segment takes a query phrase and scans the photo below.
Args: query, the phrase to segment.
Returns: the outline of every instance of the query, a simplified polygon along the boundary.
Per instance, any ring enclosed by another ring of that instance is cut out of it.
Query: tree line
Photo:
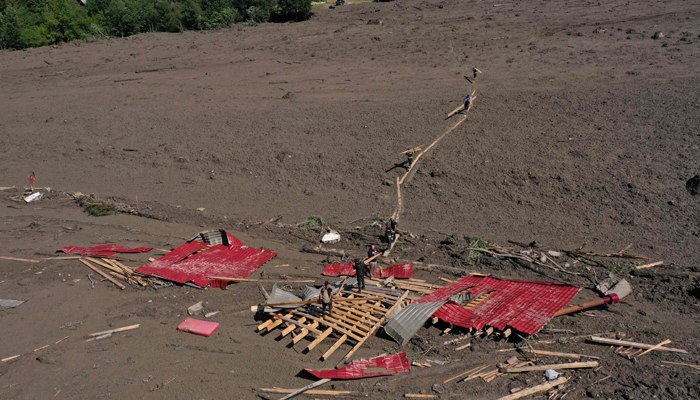
[[[112,37],[122,37],[145,32],[181,32],[187,30],[205,30],[231,26],[236,23],[252,25],[270,21],[278,22],[306,20],[311,16],[311,0],[87,0],[85,5],[79,0],[0,0],[0,49],[19,49],[49,45],[78,40]]]

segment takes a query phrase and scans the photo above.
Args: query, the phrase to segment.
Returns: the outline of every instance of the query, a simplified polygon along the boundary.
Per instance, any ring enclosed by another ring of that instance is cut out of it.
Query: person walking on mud
[[[378,268],[379,270],[379,278],[381,278],[382,273],[382,269],[378,265],[377,259],[376,258],[371,261],[370,262],[370,278],[371,278],[375,276],[375,272]],[[371,245],[370,249],[368,251],[368,258],[372,258],[380,253],[378,249],[377,249],[375,245]]]
[[[477,75],[479,73],[484,73],[478,69],[477,66],[475,66],[472,68],[473,76],[474,81],[476,81]]]
[[[471,104],[471,99],[472,101],[471,95],[469,95],[464,98],[464,110],[465,114],[468,110],[469,111]]]
[[[322,308],[322,319],[325,315],[326,309],[328,309],[329,316],[332,316],[332,301],[333,297],[332,288],[329,282],[326,281],[319,294],[319,299],[321,300]]]
[[[395,232],[392,228],[391,222],[387,222],[386,225],[385,234],[385,238],[388,244],[392,244],[395,238]]]
[[[361,290],[365,288],[365,284],[364,279],[367,273],[367,267],[365,263],[358,258],[355,258],[353,267],[356,272],[357,285],[358,289],[358,293],[361,293]]]

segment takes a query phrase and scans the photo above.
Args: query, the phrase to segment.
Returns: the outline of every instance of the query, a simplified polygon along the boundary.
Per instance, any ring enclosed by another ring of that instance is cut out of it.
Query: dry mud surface
[[[505,246],[536,241],[540,249],[571,250],[586,242],[585,250],[612,254],[632,244],[627,252],[665,261],[665,266],[632,273],[633,294],[618,305],[554,319],[532,342],[553,341],[538,348],[602,357],[600,369],[569,372],[568,398],[698,399],[700,372],[683,366],[662,366],[662,360],[695,364],[700,353],[697,276],[700,229],[700,200],[687,192],[685,182],[700,171],[700,1],[545,1],[541,2],[407,1],[364,3],[317,11],[311,21],[179,34],[157,34],[0,53],[0,186],[23,186],[30,171],[37,172],[37,185],[57,191],[36,203],[17,202],[21,189],[0,191],[0,256],[39,259],[66,245],[84,246],[108,243],[171,249],[205,228],[225,228],[248,244],[277,251],[279,256],[250,277],[319,277],[326,257],[299,251],[318,242],[319,235],[293,226],[310,215],[321,215],[346,238],[336,246],[361,255],[369,243],[379,243],[381,229],[371,225],[373,216],[391,214],[396,206],[395,178],[404,175],[402,150],[431,142],[458,121],[444,117],[475,89],[477,97],[468,119],[421,159],[417,171],[402,187],[404,205],[399,227],[415,236],[398,244],[393,256],[402,261],[431,263],[508,278],[563,281],[584,287],[576,300],[596,298],[591,286],[609,271],[628,273],[631,259],[600,259],[607,267],[571,264],[572,274],[485,258],[472,265],[440,240],[453,231]],[[0,298],[27,300],[21,307],[0,311],[0,359],[21,353],[22,357],[0,365],[0,399],[256,399],[258,387],[300,387],[310,383],[302,368],[332,368],[350,348],[338,352],[326,363],[277,338],[278,331],[260,336],[248,307],[265,299],[257,283],[240,283],[226,290],[173,287],[158,290],[118,289],[105,281],[90,285],[86,268],[75,260],[28,263],[0,260]],[[442,344],[461,332],[439,336],[442,326],[423,328],[406,348],[412,361],[441,360],[450,362],[394,377],[330,383],[323,387],[359,391],[369,398],[398,399],[405,393],[437,394],[445,398],[492,399],[543,381],[540,373],[432,386],[485,361],[508,359],[513,342],[475,337],[470,348],[460,351]],[[691,354],[652,352],[632,362],[607,347],[565,337],[607,332],[650,344],[668,339]],[[222,326],[211,338],[175,331],[189,306],[201,300]],[[67,193],[78,191],[119,202],[140,215],[88,216]],[[355,354],[364,357],[401,349],[381,333]],[[140,323],[141,329],[86,344],[85,334]],[[454,278],[449,270],[417,272],[420,279]],[[473,84],[465,79],[474,64],[484,71]],[[135,255],[132,267],[145,263],[149,255]]]

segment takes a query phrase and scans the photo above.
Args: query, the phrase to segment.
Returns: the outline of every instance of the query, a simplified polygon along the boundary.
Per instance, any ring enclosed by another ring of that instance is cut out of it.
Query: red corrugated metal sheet
[[[493,291],[491,295],[472,309],[468,310],[456,303],[451,301],[442,306],[433,316],[460,327],[481,329],[487,325],[502,330],[508,326],[528,334],[533,334],[539,331],[554,315],[558,311],[569,303],[578,292],[579,287],[552,282],[539,282],[508,280],[502,280],[488,277],[484,278],[467,276],[422,298],[416,302],[444,301],[453,295],[466,289],[476,298],[483,293]]]
[[[353,268],[353,263],[351,262],[346,264],[330,264],[326,265],[322,273],[323,275],[336,277],[343,275],[354,276],[357,274]]]
[[[375,269],[375,273],[374,278],[386,278],[390,277],[401,278],[411,278],[413,275],[413,266],[409,262],[404,264],[399,264],[384,268],[380,277],[379,274],[378,269]]]
[[[373,278],[386,278],[390,277],[401,278],[409,278],[413,276],[413,266],[409,263],[399,264],[385,268],[379,277],[379,270],[376,268]],[[356,272],[353,268],[353,262],[346,264],[330,264],[326,265],[322,273],[327,276],[355,276]]]
[[[317,371],[306,369],[306,371],[321,379],[354,379],[397,374],[405,373],[410,371],[410,364],[407,358],[405,350],[404,352],[374,358],[367,360],[363,359],[352,363],[345,367],[337,369]]]
[[[85,247],[68,246],[58,250],[68,254],[77,254],[100,257],[108,257],[116,255],[118,253],[132,253],[147,252],[153,249],[148,247],[131,248],[115,245],[99,245],[101,246],[96,246],[84,248]]]
[[[194,241],[183,245],[154,262],[138,268],[137,271],[147,275],[155,275],[180,283],[191,281],[200,286],[204,287],[211,283],[213,287],[226,287],[225,281],[205,279],[209,276],[216,276],[230,278],[245,278],[258,268],[278,254],[274,252],[245,246],[236,238],[229,234],[230,246],[218,245],[213,246],[206,250],[193,255],[196,251],[208,246],[204,243]]]

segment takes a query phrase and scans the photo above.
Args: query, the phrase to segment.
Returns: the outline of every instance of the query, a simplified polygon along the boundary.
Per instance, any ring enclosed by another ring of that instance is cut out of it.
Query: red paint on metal
[[[228,234],[231,245],[225,246],[220,244],[195,254],[199,250],[208,246],[204,243],[195,241],[183,245],[163,257],[137,269],[137,271],[147,275],[156,275],[175,282],[184,283],[191,281],[200,286],[204,287],[210,284],[214,287],[226,288],[226,281],[206,279],[206,276],[216,276],[228,278],[246,278],[254,271],[278,254],[274,252],[245,246],[236,238]]]
[[[484,278],[467,276],[422,298],[416,302],[444,301],[453,295],[468,289],[475,298],[486,292],[493,292],[488,298],[469,310],[452,301],[448,302],[435,312],[434,316],[452,324],[463,327],[481,329],[487,325],[502,330],[509,326],[524,333],[533,334],[537,332],[562,308],[568,304],[578,292],[579,287],[552,282],[540,282],[509,280],[502,280],[488,277]]]
[[[119,253],[132,253],[147,252],[153,249],[148,247],[132,248],[128,248],[123,246],[113,245],[99,245],[101,246],[96,246],[84,248],[85,247],[68,246],[58,250],[68,254],[76,254],[100,257],[100,256],[107,257],[113,256]]]
[[[364,359],[354,362],[342,368],[337,369],[317,371],[306,369],[306,371],[321,379],[354,379],[398,374],[405,373],[410,371],[410,364],[407,358],[405,350],[404,352],[373,358],[368,360]]]

